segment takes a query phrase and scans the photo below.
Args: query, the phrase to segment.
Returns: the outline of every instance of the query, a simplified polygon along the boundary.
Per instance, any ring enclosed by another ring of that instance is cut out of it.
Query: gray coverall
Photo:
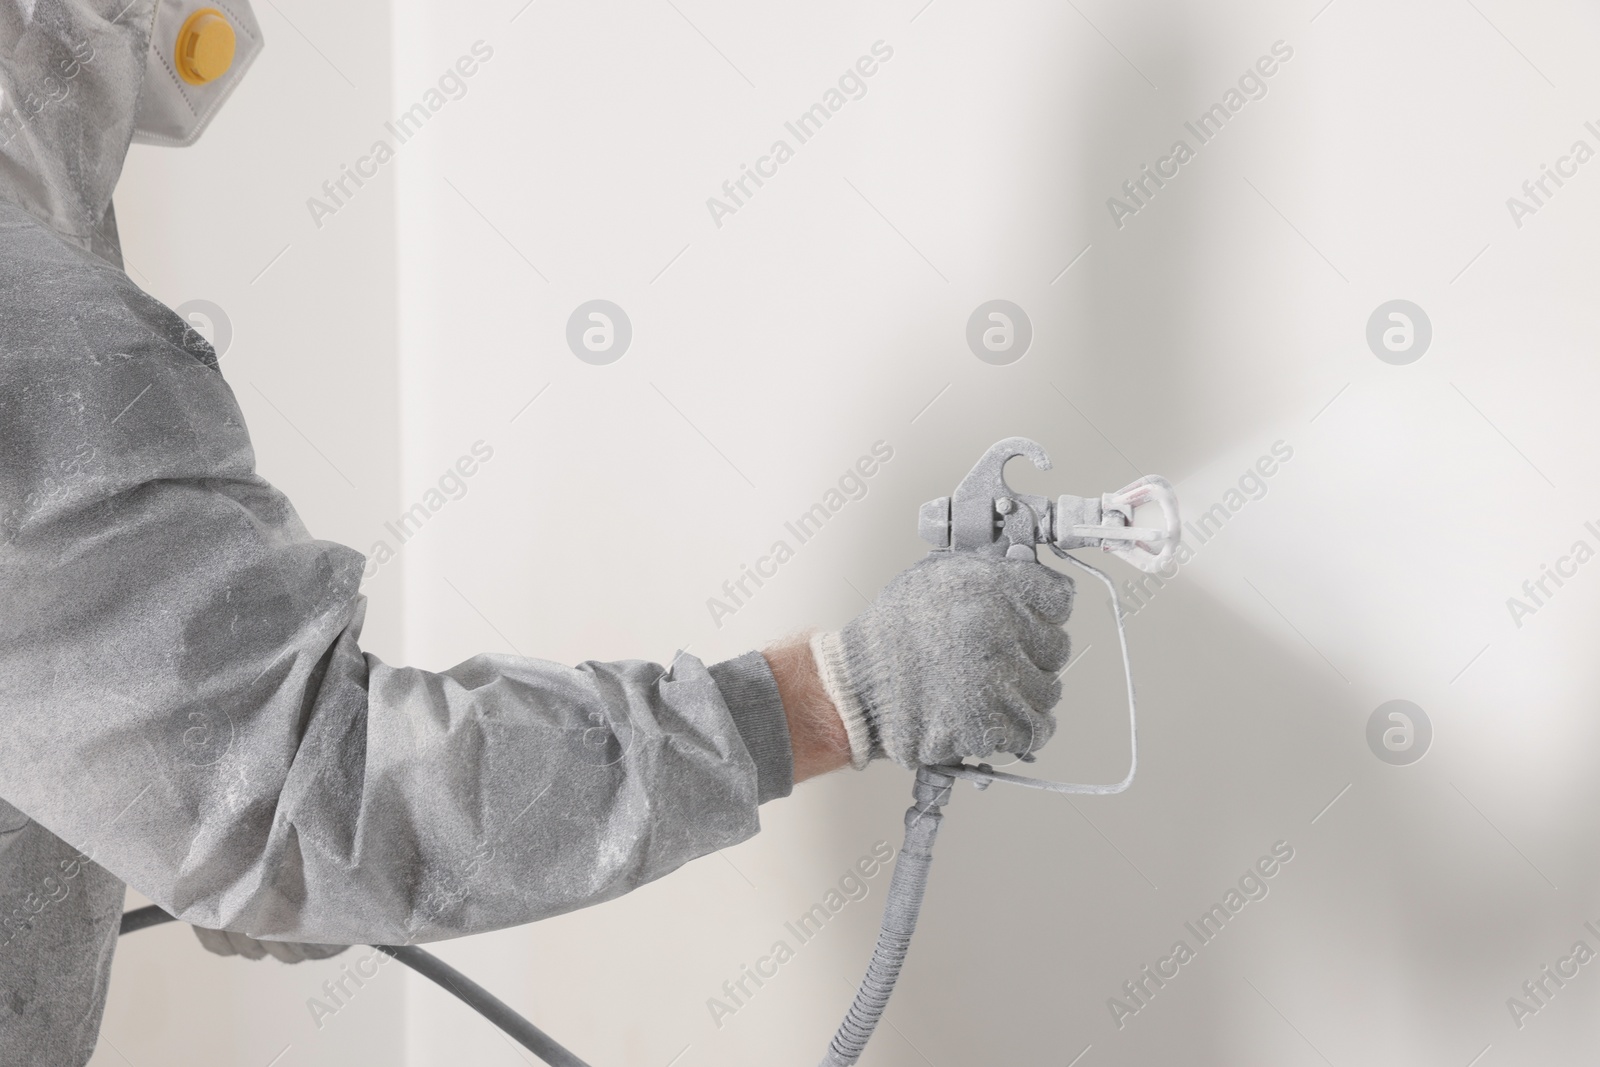
[[[339,944],[424,942],[513,926],[610,899],[758,831],[757,805],[793,789],[790,737],[772,674],[758,652],[708,667],[683,654],[668,668],[636,661],[567,666],[510,656],[480,655],[440,674],[384,664],[360,648],[362,554],[310,536],[285,497],[258,476],[241,412],[207,342],[122,272],[110,199],[128,144],[146,52],[153,0],[0,0],[0,463],[0,1063],[76,1067],[90,1058],[103,1006],[126,882],[185,922],[273,939]]]

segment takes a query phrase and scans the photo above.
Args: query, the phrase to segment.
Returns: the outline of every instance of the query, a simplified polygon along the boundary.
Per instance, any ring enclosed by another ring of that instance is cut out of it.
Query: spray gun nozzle
[[[1154,572],[1166,567],[1174,557],[1181,539],[1181,523],[1175,491],[1166,480],[1157,476],[1146,476],[1114,493],[1103,494],[1098,500],[1061,495],[1056,502],[1057,535],[1052,542],[1058,550],[1085,547],[1100,547],[1143,571]],[[1134,525],[1134,509],[1150,503],[1158,505],[1163,515],[1160,528]]]

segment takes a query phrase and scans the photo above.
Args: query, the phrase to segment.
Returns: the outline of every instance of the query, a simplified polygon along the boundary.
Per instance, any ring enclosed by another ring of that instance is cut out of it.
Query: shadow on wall
[[[1277,185],[1301,156],[1278,150],[1270,132],[1287,81],[1298,76],[1293,43],[1265,39],[1232,70],[1200,64],[1198,12],[1173,10],[1161,36],[1139,40],[1139,66],[1160,87],[1156,91],[1132,76],[1131,65],[1108,51],[1101,73],[1106,80],[1132,81],[1133,89],[1102,95],[1083,108],[1088,137],[1076,156],[1076,211],[1068,228],[1093,242],[1073,291],[1083,315],[1072,324],[1071,389],[1121,433],[1109,434],[1143,473],[1155,469],[1175,480],[1253,435],[1298,393],[1273,394],[1279,386],[1292,386],[1297,371],[1268,356],[1279,347],[1270,324],[1274,314],[1293,315],[1293,307],[1271,308],[1273,302],[1290,303],[1303,268],[1300,248],[1274,240],[1246,253],[1242,246],[1253,237],[1242,225],[1271,208],[1256,201],[1245,173],[1268,159]]]
[[[1083,127],[1091,132],[1077,157],[1080,198],[1072,229],[1089,235],[1095,246],[1081,266],[1088,268],[1076,283],[1083,291],[1081,320],[1075,323],[1071,389],[1123,431],[1114,440],[1146,474],[1159,462],[1169,464],[1159,472],[1174,480],[1230,443],[1215,439],[1217,419],[1199,409],[1207,372],[1196,352],[1193,317],[1204,296],[1204,200],[1195,186],[1205,150],[1178,121],[1186,102],[1209,91],[1193,68],[1194,56],[1185,49],[1186,32],[1178,25],[1157,42],[1163,50],[1149,72],[1161,88],[1153,119],[1143,83],[1134,82],[1137,91],[1109,94],[1095,102]],[[1175,153],[1173,141],[1179,137],[1198,153],[1162,185],[1154,170]],[[1105,61],[1104,76],[1125,79],[1130,75],[1123,61],[1111,54]],[[1124,215],[1118,205],[1113,224],[1113,201],[1131,205],[1138,214]],[[1174,460],[1185,469],[1169,469]]]

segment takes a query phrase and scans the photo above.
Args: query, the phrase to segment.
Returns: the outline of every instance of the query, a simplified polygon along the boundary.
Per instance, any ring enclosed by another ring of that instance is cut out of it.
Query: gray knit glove
[[[1023,754],[1042,748],[1056,730],[1052,711],[1060,696],[1059,672],[1069,660],[1070,643],[1061,626],[1071,614],[1075,586],[1070,578],[1039,563],[966,553],[934,552],[892,579],[869,609],[838,632],[816,634],[810,642],[824,685],[845,723],[855,768],[886,756],[907,767],[942,764],[1001,751]]]

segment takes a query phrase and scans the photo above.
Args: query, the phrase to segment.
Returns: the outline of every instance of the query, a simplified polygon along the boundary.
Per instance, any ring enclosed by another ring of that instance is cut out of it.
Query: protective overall
[[[208,343],[122,274],[110,198],[137,119],[156,11],[154,0],[0,0],[0,518],[0,1012],[0,1064],[78,1067],[93,1053],[126,882],[186,922],[296,942],[408,944],[507,927],[609,899],[758,831],[757,806],[792,789],[792,761],[783,709],[765,659],[754,653],[710,667],[685,654],[668,667],[634,661],[567,666],[509,656],[478,656],[442,674],[386,665],[361,650],[361,554],[309,536],[287,500],[258,476],[242,416]]]

